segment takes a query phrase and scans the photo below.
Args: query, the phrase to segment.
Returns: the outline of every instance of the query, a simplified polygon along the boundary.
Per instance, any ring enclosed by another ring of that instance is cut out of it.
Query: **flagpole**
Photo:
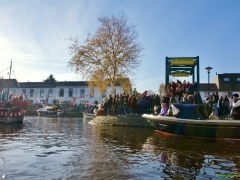
[[[6,97],[7,101],[9,99],[9,95],[10,81],[11,73],[12,63],[12,59],[11,62],[10,67],[9,80],[8,85],[7,98]]]

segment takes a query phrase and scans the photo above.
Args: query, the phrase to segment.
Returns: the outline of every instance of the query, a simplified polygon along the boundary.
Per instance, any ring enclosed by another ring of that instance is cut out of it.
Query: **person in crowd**
[[[188,104],[188,94],[186,93],[184,93],[182,99],[182,103],[187,104]]]
[[[176,99],[172,91],[170,91],[169,96],[170,94],[169,99],[170,97],[169,101],[169,105],[168,109],[170,109],[172,104],[176,102]]]
[[[9,100],[11,100],[12,101],[14,97],[12,91],[9,96]]]
[[[118,116],[123,116],[123,96],[121,93],[120,96],[118,99]]]
[[[208,115],[209,117],[211,113],[212,113],[213,109],[213,103],[214,105],[213,96],[211,95],[205,100],[208,100],[206,107],[206,108]]]
[[[200,100],[199,102],[199,96],[198,91],[194,91],[193,100],[194,98],[194,104],[199,104]]]
[[[133,94],[133,113],[135,113],[135,115],[137,111],[136,104],[136,94]]]
[[[107,114],[108,116],[113,113],[112,112],[112,110],[111,112],[112,108],[112,103],[113,99],[111,95],[109,95],[107,105]]]
[[[159,116],[165,116],[167,112],[168,108],[167,109],[166,103],[161,103],[161,112],[160,110]]]
[[[128,98],[126,94],[124,97],[123,95],[123,116],[126,117],[126,113],[128,101]]]
[[[11,100],[7,100],[9,101],[5,103],[3,105],[4,108],[12,108],[13,107],[12,102]]]
[[[129,114],[132,115],[133,113],[134,99],[132,94],[130,94],[128,99],[127,106]]]
[[[20,100],[18,101],[23,101],[23,95],[21,94],[18,99]]]
[[[166,103],[166,106],[169,107],[169,104],[170,98],[166,92],[163,97],[161,99],[161,103]]]
[[[96,114],[96,116],[103,116],[104,115],[103,106],[104,105],[100,104],[98,110]]]
[[[115,114],[118,115],[119,114],[118,110],[118,106],[119,94],[116,94],[115,103],[115,112],[116,110]]]
[[[141,108],[140,103],[142,98],[142,94],[138,93],[136,99],[136,108],[137,110],[136,115],[140,115],[141,111]]]
[[[111,107],[112,115],[116,115],[116,110],[115,106],[116,94],[114,94],[112,98],[112,102]]]
[[[218,103],[218,108],[219,106],[218,111],[218,115],[221,116],[223,115],[223,96],[220,96]]]
[[[155,103],[157,106],[161,106],[160,105],[161,100],[158,94],[156,94],[155,99]]]
[[[237,94],[233,94],[232,97],[233,100],[232,105],[232,110],[230,114],[233,118],[235,120],[240,120],[240,102],[239,95]]]
[[[150,109],[149,113],[152,114],[154,113],[154,107],[156,104],[155,94],[151,94],[153,95],[150,95],[150,100],[151,98],[150,102],[149,106],[150,104]]]
[[[106,116],[110,114],[107,113],[109,112],[108,109],[109,108],[108,103],[109,102],[108,98],[105,98],[103,104],[104,115]]]
[[[189,96],[188,94],[188,104],[194,104],[194,96],[190,94]]]
[[[225,95],[222,102],[223,114],[226,118],[228,115],[228,111],[230,104],[229,100],[227,96],[228,95]]]
[[[217,117],[218,115],[218,106],[219,96],[217,91],[215,91],[212,96],[213,96],[214,108],[214,110]]]
[[[176,95],[175,98],[175,103],[180,103],[179,99],[179,95]]]
[[[161,107],[157,105],[155,105],[154,108],[154,113],[152,114],[157,115],[160,113],[161,109]]]
[[[5,94],[6,93],[2,92],[1,97],[1,102],[4,102],[5,100]]]
[[[144,91],[142,95],[142,100],[141,98],[140,105],[141,109],[140,110],[141,115],[143,115],[145,113],[146,109],[147,97],[147,92],[149,91]]]

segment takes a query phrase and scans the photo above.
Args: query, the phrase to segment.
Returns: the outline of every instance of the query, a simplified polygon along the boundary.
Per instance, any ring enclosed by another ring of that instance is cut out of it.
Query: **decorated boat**
[[[28,102],[26,101],[20,101],[17,99],[13,99],[12,101],[12,98],[8,99],[9,91],[10,80],[11,74],[12,65],[12,61],[11,60],[10,68],[7,92],[6,101],[7,102],[0,102],[0,123],[7,123],[5,124],[18,122],[22,123],[24,121],[25,109],[27,108],[28,104]],[[2,97],[2,101],[5,101],[5,95],[3,92]]]
[[[27,107],[27,101],[19,102],[13,101],[15,102],[1,103],[0,104],[0,122],[3,123],[11,123],[18,122],[22,123],[24,120],[25,110],[23,109]]]
[[[160,116],[144,114],[142,117],[147,119],[157,133],[168,135],[173,135],[200,138],[216,140],[227,140],[240,141],[240,120],[209,120],[205,105],[193,104],[173,104],[172,107],[173,117],[164,116]]]
[[[45,106],[44,108],[40,108],[37,110],[38,116],[57,116],[61,115],[62,111],[61,113],[61,110],[57,110],[57,108],[54,104],[53,106]]]

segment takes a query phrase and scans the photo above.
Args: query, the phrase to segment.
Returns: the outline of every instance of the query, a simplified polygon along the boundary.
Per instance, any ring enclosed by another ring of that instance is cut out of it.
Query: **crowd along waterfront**
[[[240,171],[240,144],[220,141],[209,141],[200,139],[188,138],[180,138],[155,134],[151,128],[124,127],[116,126],[102,126],[92,125],[88,123],[90,120],[80,118],[58,117],[45,117],[25,116],[25,122],[22,124],[1,124],[0,129],[0,174],[2,179],[90,179],[171,179],[175,178],[182,179],[211,179],[223,177],[228,178],[239,177]]]

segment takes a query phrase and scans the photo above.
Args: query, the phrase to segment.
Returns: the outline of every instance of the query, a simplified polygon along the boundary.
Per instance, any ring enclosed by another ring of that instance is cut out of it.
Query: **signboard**
[[[171,59],[171,65],[194,65],[195,61],[194,59],[190,58],[188,59]]]

